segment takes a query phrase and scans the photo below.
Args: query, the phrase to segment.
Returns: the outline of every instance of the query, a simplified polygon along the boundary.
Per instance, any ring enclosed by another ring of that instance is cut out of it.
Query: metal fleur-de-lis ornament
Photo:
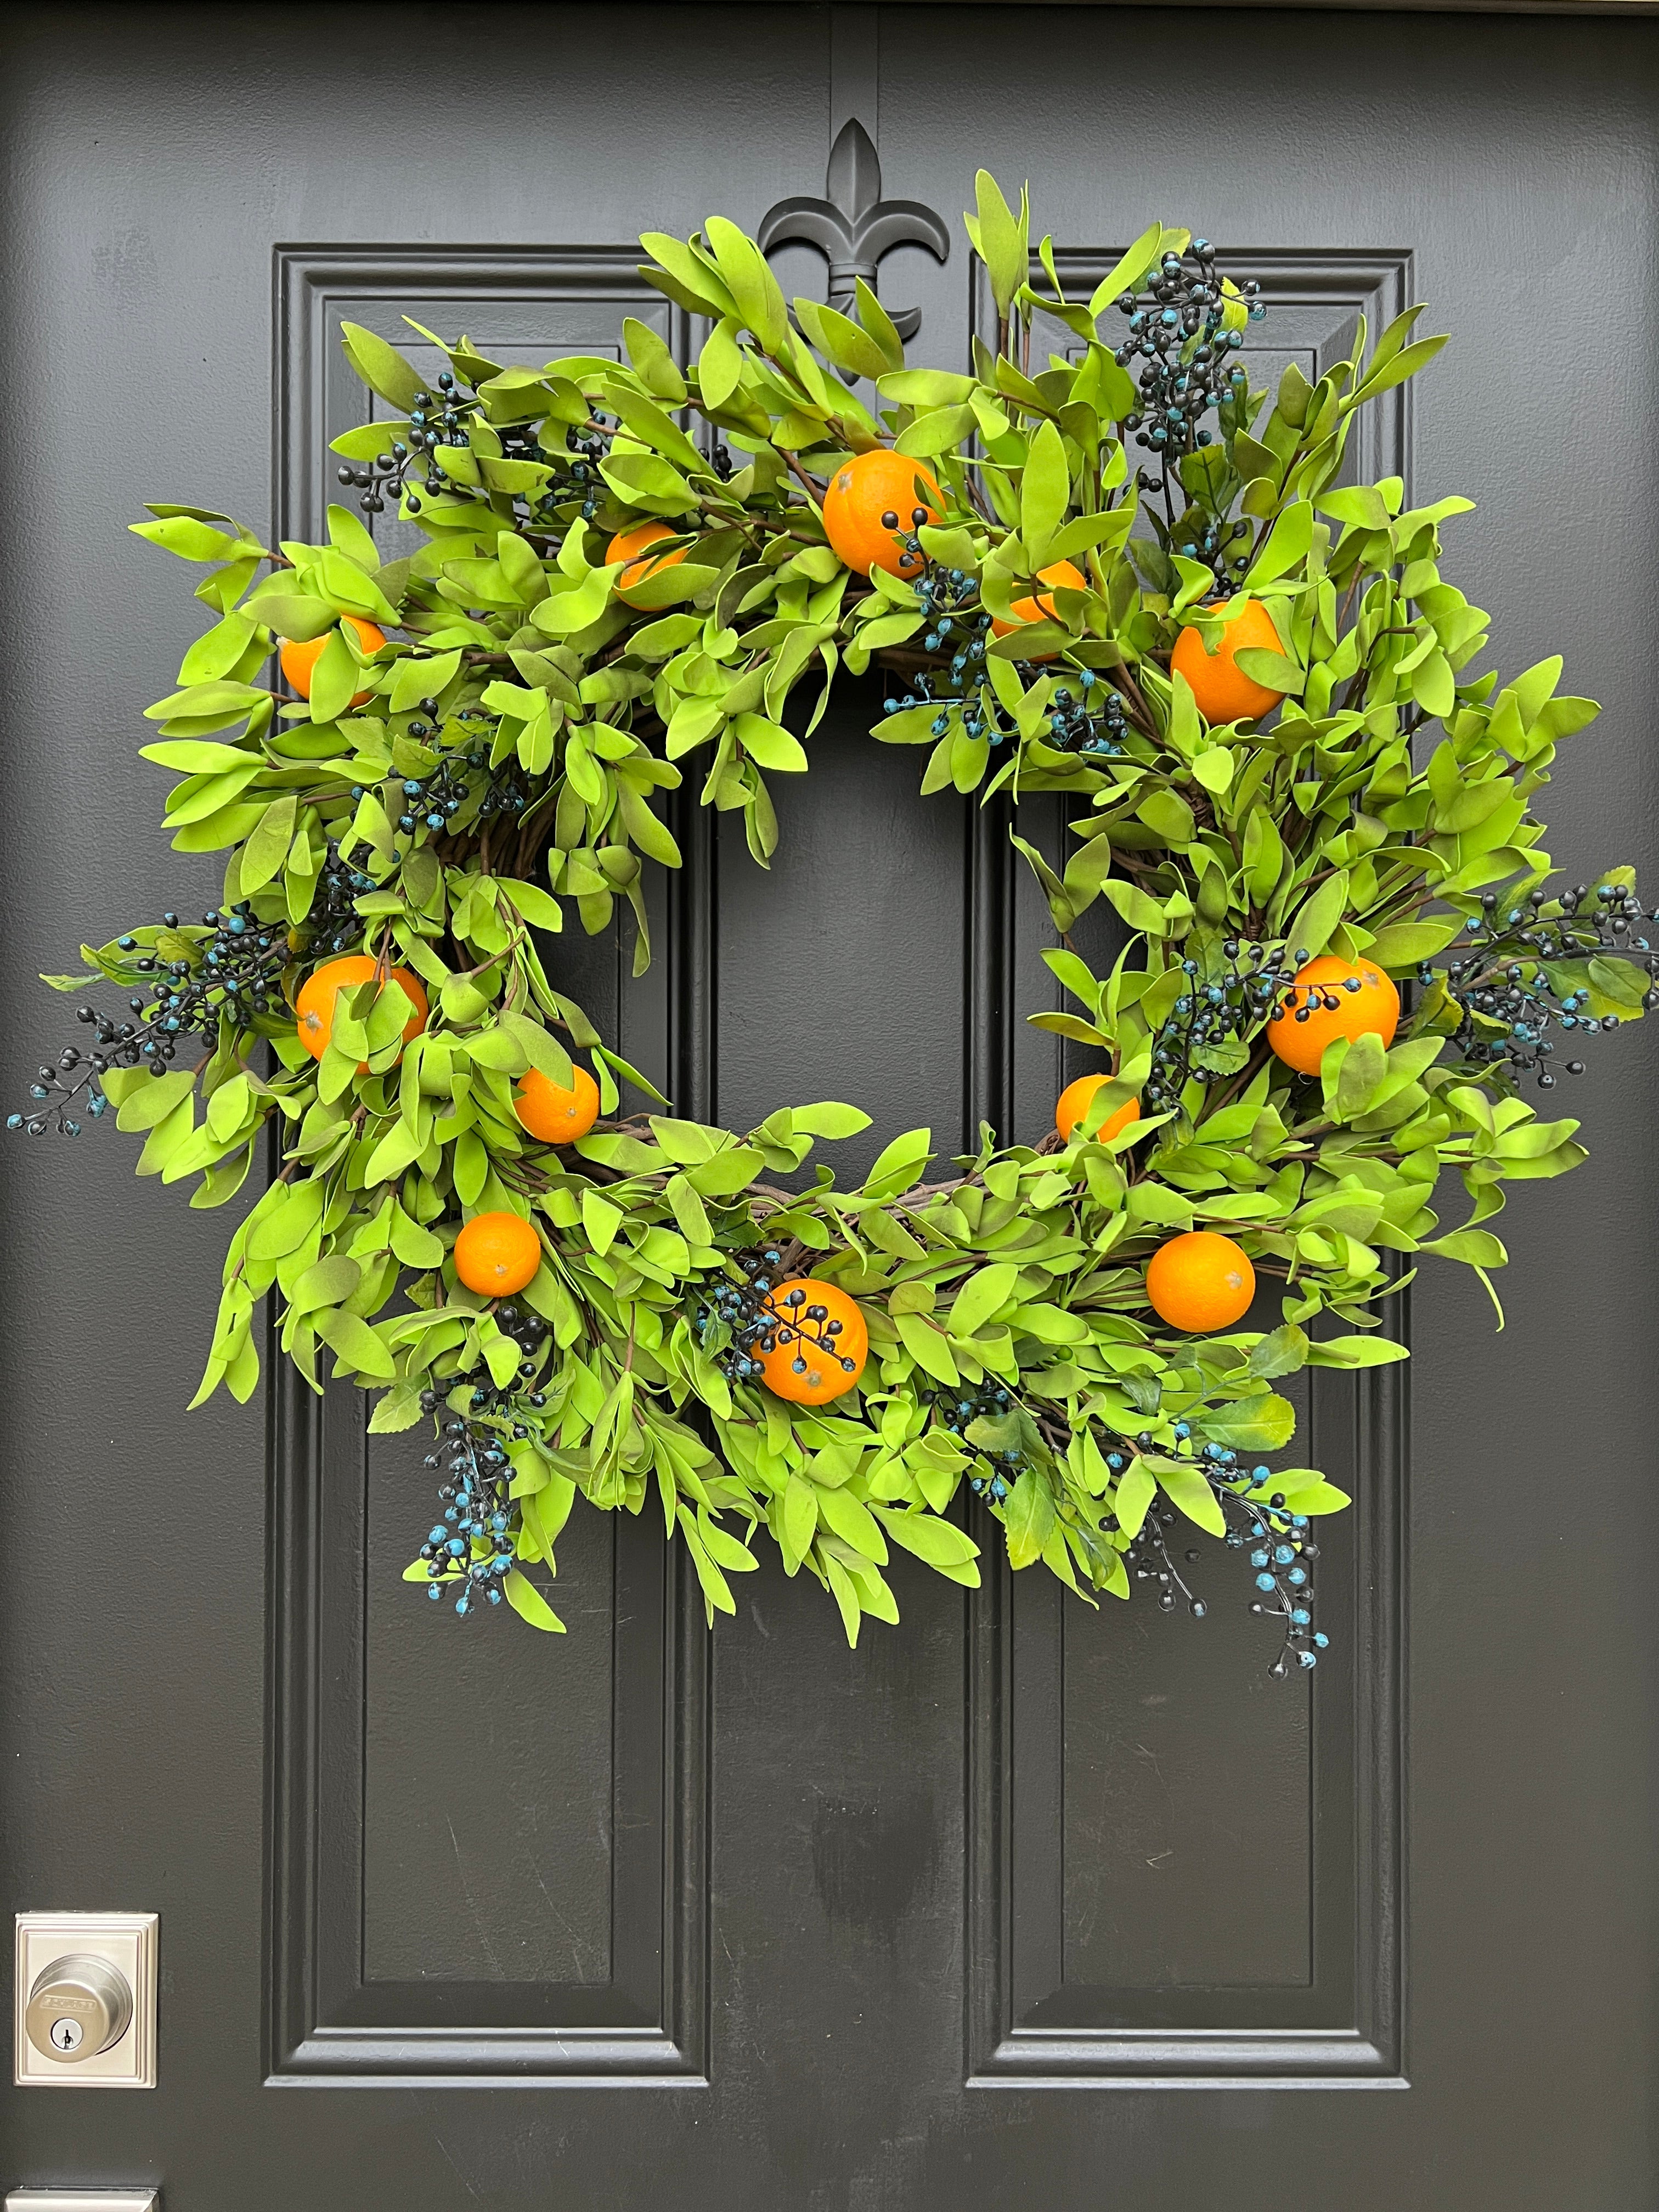
[[[757,240],[763,252],[783,243],[806,243],[819,248],[830,260],[828,303],[840,313],[852,313],[855,281],[860,277],[876,289],[878,263],[894,248],[906,245],[924,246],[942,264],[949,258],[950,232],[939,215],[921,203],[881,198],[882,171],[877,150],[862,124],[849,118],[836,140],[828,162],[825,198],[796,197],[781,200],[768,211],[758,228]],[[900,337],[908,341],[920,327],[921,309],[888,310]]]

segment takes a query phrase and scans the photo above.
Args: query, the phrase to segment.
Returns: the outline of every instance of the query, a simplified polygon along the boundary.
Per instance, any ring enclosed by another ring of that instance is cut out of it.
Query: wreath
[[[330,507],[326,543],[267,546],[222,513],[156,504],[137,533],[208,572],[196,592],[214,618],[149,715],[176,850],[229,853],[219,906],[125,931],[52,984],[73,994],[101,975],[131,995],[40,1074],[12,1128],[75,1133],[106,1110],[145,1140],[137,1169],[223,1206],[266,1158],[275,1171],[231,1237],[200,1403],[222,1384],[246,1401],[260,1373],[254,1316],[275,1293],[275,1342],[316,1389],[323,1362],[377,1395],[373,1431],[431,1426],[439,1503],[407,1577],[462,1615],[504,1605],[547,1631],[556,1542],[574,1504],[661,1513],[695,1561],[712,1624],[761,1533],[829,1591],[853,1641],[866,1614],[893,1621],[892,1547],[972,1588],[979,1551],[954,1508],[964,1483],[1000,1528],[1012,1568],[1042,1563],[1073,1590],[1205,1608],[1175,1561],[1190,1524],[1247,1556],[1253,1609],[1277,1624],[1276,1674],[1315,1665],[1314,1522],[1348,1502],[1316,1469],[1278,1464],[1296,1423],[1279,1377],[1404,1358],[1381,1320],[1424,1252],[1466,1264],[1490,1287],[1506,1183],[1561,1174],[1584,1158],[1573,1120],[1542,1120],[1520,1093],[1580,1071],[1571,1047],[1653,1006],[1656,961],[1629,868],[1557,883],[1534,808],[1558,744],[1597,710],[1556,690],[1562,662],[1474,676],[1488,621],[1441,572],[1441,530],[1469,501],[1407,507],[1401,480],[1339,483],[1355,414],[1436,355],[1413,308],[1310,383],[1292,362],[1269,403],[1239,356],[1258,288],[1223,274],[1209,242],[1154,223],[1085,302],[1064,296],[1052,252],[982,171],[968,228],[999,318],[966,374],[908,367],[896,326],[861,281],[852,313],[782,295],[758,246],[720,218],[687,240],[647,234],[649,282],[711,327],[693,368],[631,319],[626,356],[501,368],[460,338],[433,387],[374,332],[344,325],[346,358],[392,414],[333,441],[353,505]],[[803,772],[836,672],[892,672],[880,741],[929,746],[921,793],[1067,794],[1072,847],[1055,865],[1018,835],[1060,939],[1044,957],[1078,1009],[1033,1018],[1101,1055],[1038,1144],[980,1141],[934,1181],[928,1131],[898,1135],[855,1188],[779,1181],[870,1117],[841,1102],[783,1107],[744,1133],[680,1119],[560,988],[557,933],[635,910],[637,973],[650,958],[641,872],[681,859],[658,802],[690,773],[702,804],[741,814],[758,864],[778,842],[767,778]],[[1127,927],[1124,951],[1097,975],[1070,942],[1076,917],[1103,898]],[[421,550],[384,562],[362,519],[392,512],[420,527]],[[1449,1231],[1434,1209],[1448,1168],[1473,1202]],[[1282,1299],[1275,1327],[1242,1327],[1264,1279]],[[1033,359],[1044,318],[1068,348]]]

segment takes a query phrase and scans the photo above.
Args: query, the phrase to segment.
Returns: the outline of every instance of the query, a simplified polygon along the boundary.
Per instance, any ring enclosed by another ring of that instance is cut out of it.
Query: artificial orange
[[[477,1293],[492,1297],[511,1295],[526,1287],[539,1270],[543,1254],[539,1237],[531,1223],[517,1213],[497,1211],[475,1215],[461,1230],[453,1249],[456,1272],[462,1285]]]
[[[1207,653],[1197,628],[1182,628],[1170,660],[1171,672],[1185,677],[1200,712],[1212,725],[1261,718],[1285,696],[1254,680],[1237,667],[1235,656],[1240,648],[1253,647],[1283,654],[1284,647],[1267,609],[1258,601],[1247,599],[1232,604],[1238,611],[1229,618],[1221,641],[1214,654]]]
[[[1040,592],[1012,601],[1012,610],[1016,622],[993,617],[992,631],[999,636],[1006,635],[1018,628],[1048,619],[1056,619],[1052,597]],[[1089,579],[1069,560],[1052,563],[1036,572],[1039,583],[1079,590],[1089,589]],[[1052,659],[1057,648],[1030,656],[1034,659]]]
[[[342,991],[353,989],[382,972],[378,961],[368,955],[351,955],[331,960],[317,968],[301,988],[295,1000],[298,1031],[301,1042],[314,1058],[320,1060],[331,1036],[337,997]],[[403,1031],[405,1043],[420,1033],[427,1018],[429,1001],[419,980],[410,970],[398,966],[389,970],[389,977],[401,987],[414,1010]],[[360,1063],[359,1073],[367,1071],[368,1062]]]
[[[285,641],[280,652],[280,665],[283,675],[300,696],[309,700],[314,669],[331,635],[331,631],[311,641]],[[348,613],[340,617],[341,623],[349,625],[356,634],[363,653],[371,656],[386,643],[385,635],[376,624]],[[361,706],[373,695],[367,690],[355,695],[350,703],[354,708]]]
[[[1395,982],[1375,963],[1361,958],[1357,963],[1328,953],[1302,967],[1269,1021],[1267,1038],[1279,1060],[1305,1075],[1318,1074],[1326,1048],[1337,1038],[1376,1034],[1385,1048],[1392,1042],[1401,1014],[1401,1000]]]
[[[1062,1091],[1055,1109],[1055,1125],[1061,1139],[1068,1141],[1085,1117],[1090,1104],[1099,1088],[1112,1079],[1103,1074],[1093,1074],[1077,1079]],[[1096,1135],[1096,1141],[1107,1141],[1140,1117],[1139,1101],[1133,1098],[1105,1117]]]
[[[926,465],[883,447],[854,456],[836,471],[823,500],[823,523],[831,547],[848,569],[867,576],[874,568],[904,578],[920,574],[921,560],[898,543],[922,523],[938,523],[943,517],[943,497],[934,477]]]
[[[627,563],[616,584],[617,596],[631,604],[629,592],[659,570],[665,570],[684,561],[689,549],[682,546],[654,556],[646,557],[643,550],[653,544],[679,534],[671,524],[654,519],[614,535],[606,548],[604,566],[621,562]]]
[[[529,1133],[544,1142],[559,1145],[572,1142],[589,1132],[599,1110],[599,1089],[594,1078],[586,1069],[574,1065],[571,1087],[560,1086],[539,1069],[531,1067],[516,1086],[514,1104],[518,1119]]]
[[[762,1343],[760,1363],[764,1386],[782,1400],[809,1405],[825,1404],[855,1386],[867,1358],[868,1334],[864,1317],[854,1299],[834,1284],[814,1278],[797,1278],[781,1284],[769,1294],[764,1304],[778,1318]]]
[[[1173,1237],[1159,1247],[1146,1267],[1146,1279],[1148,1297],[1156,1313],[1170,1326],[1191,1334],[1205,1334],[1229,1327],[1247,1311],[1255,1296],[1255,1277],[1249,1258],[1235,1241],[1217,1232],[1198,1230]]]

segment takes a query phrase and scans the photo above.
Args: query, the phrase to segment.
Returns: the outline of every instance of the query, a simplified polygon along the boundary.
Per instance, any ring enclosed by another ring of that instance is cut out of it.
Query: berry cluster
[[[447,481],[434,455],[439,446],[462,446],[467,442],[466,416],[477,407],[476,400],[462,397],[455,377],[447,370],[438,379],[439,394],[417,391],[410,416],[408,441],[397,440],[368,466],[344,465],[337,471],[340,484],[360,490],[359,508],[369,514],[383,512],[389,495],[394,504],[406,497],[410,512],[419,513],[422,497],[409,487],[410,471],[416,460],[425,463],[427,491],[442,489]]]
[[[537,505],[538,521],[551,521],[556,507],[568,503],[573,495],[580,495],[580,516],[585,521],[592,520],[608,491],[599,465],[606,456],[608,432],[602,418],[595,417],[595,426],[586,430],[574,426],[566,431],[566,451],[572,456],[563,481],[549,487]],[[522,457],[550,462],[561,457],[546,453],[538,446],[532,453],[526,448]]]
[[[1121,754],[1128,728],[1126,702],[1119,692],[1105,688],[1093,669],[1084,669],[1079,673],[1079,692],[1076,695],[1066,685],[1054,689],[1044,742],[1054,750],[1085,757],[1103,757]]]
[[[490,767],[491,728],[463,750],[443,755],[437,768],[424,778],[405,777],[396,790],[402,809],[395,817],[396,828],[412,837],[422,831],[441,834],[471,801],[467,827],[500,815],[521,815],[531,802],[515,759]],[[438,733],[433,725],[417,720],[409,723],[409,736],[418,742],[428,742]],[[460,709],[458,719],[465,721],[489,721],[481,710]],[[436,714],[438,702],[429,700],[420,702],[423,712]],[[360,800],[368,787],[351,786],[350,797]]]
[[[845,1372],[856,1373],[857,1363],[841,1353],[837,1343],[844,1325],[822,1305],[808,1303],[806,1292],[798,1288],[789,1291],[781,1308],[770,1303],[780,1281],[781,1255],[775,1248],[759,1248],[731,1255],[744,1273],[740,1282],[726,1279],[717,1283],[695,1319],[701,1342],[731,1382],[758,1381],[763,1372],[763,1357],[785,1346],[809,1343],[836,1358]],[[805,1374],[808,1363],[798,1350],[790,1364],[795,1375]]]
[[[378,888],[373,877],[341,859],[337,840],[330,840],[310,908],[299,930],[307,952],[313,957],[339,954],[362,940],[364,922],[356,911],[356,900]]]
[[[1005,1387],[987,1380],[976,1389],[944,1389],[934,1394],[935,1415],[944,1427],[963,1442],[976,1455],[967,1479],[974,1493],[1000,1505],[1022,1471],[1023,1455],[1018,1449],[990,1449],[966,1433],[977,1421],[1006,1422],[1014,1405],[1010,1393]]]
[[[888,696],[884,709],[890,715],[919,705],[937,704],[941,710],[933,724],[933,735],[943,738],[949,726],[949,710],[953,705],[965,708],[964,725],[970,738],[989,732],[994,744],[1005,734],[981,696],[981,684],[991,617],[978,603],[978,580],[961,568],[947,568],[926,560],[916,532],[901,539],[901,562],[920,564],[921,573],[912,580],[927,622],[921,645],[928,653],[950,653],[946,671],[918,672],[908,695]],[[926,520],[926,510],[917,508],[916,517]]]
[[[144,978],[150,997],[131,996],[127,1011],[137,1020],[118,1021],[87,1005],[76,1009],[76,1019],[94,1030],[91,1050],[66,1047],[54,1066],[41,1066],[30,1090],[32,1109],[7,1117],[9,1129],[79,1135],[79,1107],[96,1120],[108,1104],[98,1081],[109,1069],[147,1066],[157,1077],[166,1072],[183,1039],[212,1037],[224,1018],[241,1030],[260,1016],[287,1017],[282,976],[301,945],[308,954],[337,953],[361,941],[363,928],[355,900],[376,887],[371,876],[342,860],[337,842],[331,841],[310,909],[297,932],[280,921],[260,923],[247,900],[206,914],[200,927],[184,927],[176,913],[164,914],[160,931],[125,934],[115,942],[131,975]]]
[[[726,1277],[714,1283],[694,1319],[700,1342],[730,1382],[736,1383],[759,1379],[763,1370],[758,1352],[774,1348],[777,1316],[767,1301],[778,1283],[781,1253],[775,1248],[755,1248],[730,1255],[743,1274],[740,1282]]]
[[[1204,1478],[1230,1524],[1224,1540],[1230,1549],[1247,1550],[1259,1596],[1250,1605],[1252,1614],[1283,1620],[1285,1643],[1268,1671],[1273,1679],[1284,1680],[1292,1662],[1311,1669],[1329,1638],[1313,1626],[1314,1589],[1307,1569],[1319,1556],[1308,1517],[1290,1509],[1285,1492],[1272,1491],[1272,1472],[1264,1465],[1241,1470],[1235,1452],[1213,1443],[1191,1448],[1189,1425],[1176,1422],[1175,1457]],[[1159,1503],[1149,1510],[1125,1555],[1126,1566],[1136,1580],[1157,1582],[1160,1610],[1170,1612],[1183,1597],[1194,1618],[1205,1618],[1208,1606],[1193,1593],[1170,1552],[1170,1534],[1180,1522],[1175,1510]],[[1133,1455],[1127,1439],[1104,1455],[1113,1474],[1124,1473]],[[1151,1432],[1144,1432],[1136,1443],[1142,1450],[1152,1447]],[[1188,1565],[1201,1556],[1195,1547],[1184,1552]],[[1116,1517],[1108,1513],[1098,1525],[1110,1529]]]
[[[509,1493],[511,1463],[495,1430],[457,1419],[445,1423],[439,1450],[426,1456],[424,1465],[445,1470],[441,1490],[441,1519],[434,1525],[418,1555],[427,1564],[428,1599],[438,1601],[443,1587],[460,1583],[453,1610],[465,1617],[476,1599],[494,1607],[501,1601],[501,1581],[514,1561],[514,1510]]]
[[[1210,241],[1195,239],[1187,257],[1167,252],[1149,280],[1144,296],[1126,290],[1117,305],[1128,318],[1129,337],[1114,355],[1120,365],[1142,364],[1135,373],[1139,405],[1125,421],[1139,445],[1161,464],[1164,473],[1140,470],[1142,489],[1164,490],[1170,462],[1212,441],[1213,433],[1201,423],[1203,416],[1247,386],[1246,371],[1228,357],[1243,345],[1242,331],[1224,329],[1224,292]],[[1266,313],[1252,279],[1241,287],[1251,320]]]
[[[501,1330],[518,1345],[520,1355],[519,1374],[503,1385],[498,1384],[485,1362],[444,1382],[442,1394],[447,1401],[458,1390],[469,1391],[468,1417],[513,1421],[515,1439],[529,1435],[529,1429],[514,1419],[520,1405],[538,1409],[546,1403],[544,1392],[526,1390],[525,1386],[540,1364],[540,1356],[550,1334],[548,1323],[532,1310],[508,1299],[495,1306],[493,1317]],[[434,1411],[439,1400],[434,1391],[422,1399],[423,1410]]]
[[[1477,950],[1449,963],[1439,980],[1463,1015],[1453,1046],[1476,1068],[1503,1065],[1512,1078],[1532,1073],[1540,1090],[1555,1087],[1555,1040],[1547,1034],[1550,1027],[1590,1035],[1618,1029],[1619,1017],[1588,1013],[1589,991],[1582,985],[1562,992],[1541,962],[1582,961],[1604,952],[1646,954],[1650,986],[1642,1000],[1646,1012],[1659,1007],[1659,957],[1641,930],[1659,921],[1659,909],[1645,912],[1633,891],[1621,885],[1578,885],[1553,901],[1536,888],[1524,904],[1503,912],[1497,894],[1483,895],[1480,912],[1468,927]],[[1562,1063],[1570,1075],[1583,1073],[1585,1063],[1577,1059]],[[1419,972],[1425,984],[1437,981],[1437,971],[1426,963]]]
[[[117,1024],[88,1006],[77,1009],[77,1018],[95,1024],[94,1048],[86,1053],[70,1046],[60,1054],[56,1067],[41,1064],[29,1093],[33,1103],[27,1114],[14,1113],[7,1117],[7,1128],[39,1136],[52,1127],[57,1133],[76,1137],[82,1133],[82,1122],[76,1117],[84,1099],[84,1111],[94,1120],[102,1116],[109,1102],[99,1085],[99,1079],[111,1068],[137,1066],[143,1042],[133,1023]]]
[[[115,1021],[88,1005],[76,1008],[76,1019],[94,1029],[92,1050],[65,1047],[55,1066],[41,1066],[30,1089],[31,1109],[8,1116],[7,1127],[39,1136],[52,1126],[58,1134],[79,1135],[82,1125],[72,1111],[82,1098],[91,1118],[100,1118],[107,1103],[99,1080],[109,1069],[147,1066],[156,1077],[165,1073],[183,1040],[216,1033],[222,1017],[243,1029],[256,1017],[285,1009],[280,977],[290,957],[286,924],[259,925],[245,900],[230,909],[209,911],[201,930],[185,931],[176,913],[165,915],[157,939],[169,936],[174,956],[142,948],[135,934],[116,940],[133,974],[156,980],[143,986],[154,997],[132,996],[127,1006],[137,1021]]]
[[[786,1292],[781,1306],[769,1306],[768,1323],[757,1343],[760,1350],[768,1354],[781,1347],[810,1344],[835,1357],[845,1373],[856,1375],[859,1363],[842,1353],[836,1340],[844,1330],[842,1319],[831,1316],[823,1304],[808,1303],[806,1292],[797,1286]],[[790,1362],[792,1373],[805,1375],[809,1363],[798,1349]]]
[[[1189,957],[1182,965],[1188,983],[1153,1037],[1152,1070],[1142,1092],[1143,1107],[1148,1113],[1169,1111],[1178,1104],[1182,1089],[1196,1068],[1202,1074],[1206,1054],[1242,1041],[1267,1018],[1280,1011],[1275,1003],[1310,956],[1298,949],[1287,966],[1284,956],[1231,938],[1221,947],[1228,965],[1202,979],[1198,961]]]

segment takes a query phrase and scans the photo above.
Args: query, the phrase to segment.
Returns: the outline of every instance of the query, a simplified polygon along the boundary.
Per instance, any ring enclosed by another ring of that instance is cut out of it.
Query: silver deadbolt
[[[126,1977],[110,1960],[88,1954],[72,1954],[56,1959],[41,1970],[31,1985],[26,2014],[28,2039],[41,2056],[70,2066],[101,2054],[118,2042],[132,2019],[133,1996]]]

